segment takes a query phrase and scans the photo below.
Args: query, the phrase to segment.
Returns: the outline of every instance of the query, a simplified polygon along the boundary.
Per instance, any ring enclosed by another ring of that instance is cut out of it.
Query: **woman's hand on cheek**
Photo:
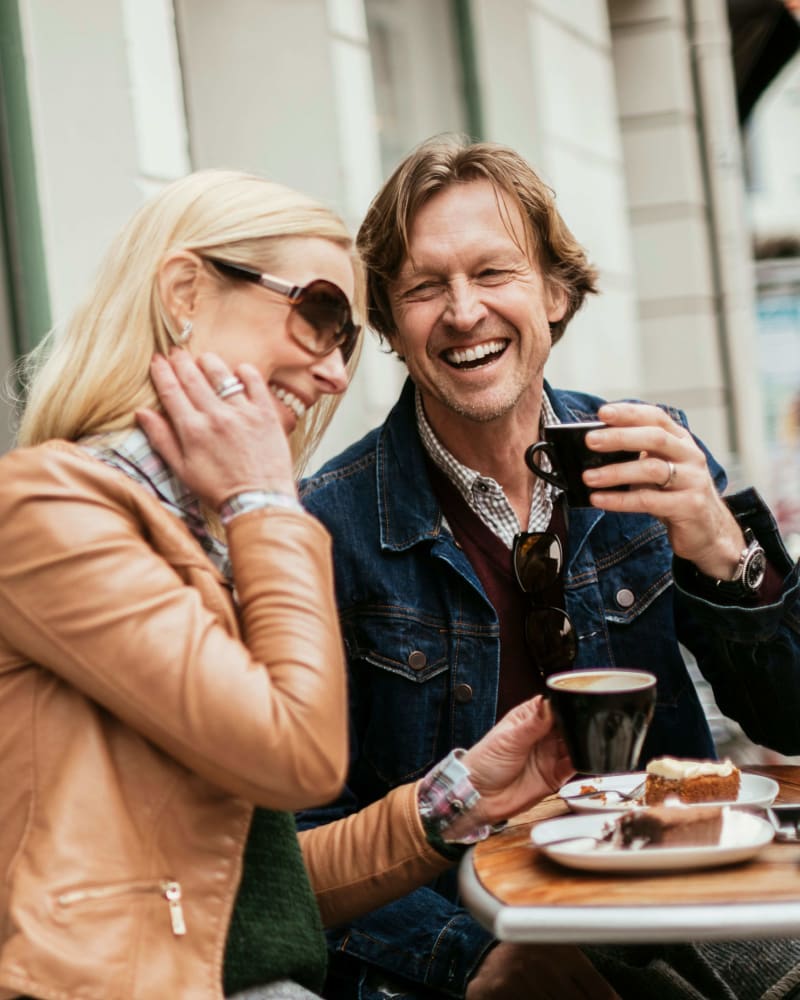
[[[233,375],[218,355],[204,354],[196,362],[187,351],[175,349],[168,358],[156,354],[151,364],[151,377],[163,409],[163,414],[149,408],[137,411],[137,420],[153,447],[181,480],[199,497],[216,509],[232,495],[248,490],[265,490],[296,496],[291,452],[275,403],[259,372],[252,365],[242,364],[233,373],[243,386],[242,390],[220,399],[218,386]]]

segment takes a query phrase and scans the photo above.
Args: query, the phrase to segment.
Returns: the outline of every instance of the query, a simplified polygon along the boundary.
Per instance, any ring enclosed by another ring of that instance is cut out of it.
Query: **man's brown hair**
[[[389,295],[390,284],[395,280],[408,253],[408,233],[417,212],[436,193],[454,184],[485,179],[518,207],[526,227],[529,246],[521,248],[538,264],[547,287],[561,289],[566,294],[567,308],[563,318],[551,324],[552,343],[560,339],[570,319],[582,304],[587,293],[596,292],[597,271],[589,263],[584,249],[575,239],[556,209],[554,193],[536,174],[527,162],[512,149],[495,143],[475,142],[459,135],[442,135],[425,140],[402,161],[372,201],[357,235],[357,246],[367,269],[369,325],[382,337],[391,337],[395,330]]]

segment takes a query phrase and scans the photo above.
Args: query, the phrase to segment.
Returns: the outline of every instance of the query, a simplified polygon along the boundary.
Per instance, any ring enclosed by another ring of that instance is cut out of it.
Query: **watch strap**
[[[727,581],[718,579],[714,581],[716,590],[719,595],[728,598],[756,597],[760,587],[763,582],[766,569],[766,557],[763,549],[750,528],[743,527],[745,546],[741,552],[738,563],[731,579]]]

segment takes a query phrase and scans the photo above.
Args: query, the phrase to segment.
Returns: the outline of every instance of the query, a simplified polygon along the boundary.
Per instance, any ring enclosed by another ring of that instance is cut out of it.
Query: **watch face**
[[[762,583],[765,575],[766,567],[766,558],[763,550],[760,546],[753,549],[745,563],[742,575],[742,583],[747,590],[754,591],[758,590]]]

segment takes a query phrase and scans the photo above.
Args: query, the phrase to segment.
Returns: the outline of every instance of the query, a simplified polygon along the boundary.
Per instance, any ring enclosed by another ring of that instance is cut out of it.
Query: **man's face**
[[[563,292],[547,292],[538,265],[526,255],[524,224],[519,210],[510,201],[502,200],[502,216],[495,190],[488,181],[480,180],[452,185],[438,193],[421,208],[413,220],[409,235],[410,251],[389,291],[396,331],[390,344],[405,360],[410,374],[421,393],[428,418],[440,437],[456,415],[462,426],[492,421],[529,402],[538,411],[544,368],[551,346],[549,322],[562,318],[567,304]]]

